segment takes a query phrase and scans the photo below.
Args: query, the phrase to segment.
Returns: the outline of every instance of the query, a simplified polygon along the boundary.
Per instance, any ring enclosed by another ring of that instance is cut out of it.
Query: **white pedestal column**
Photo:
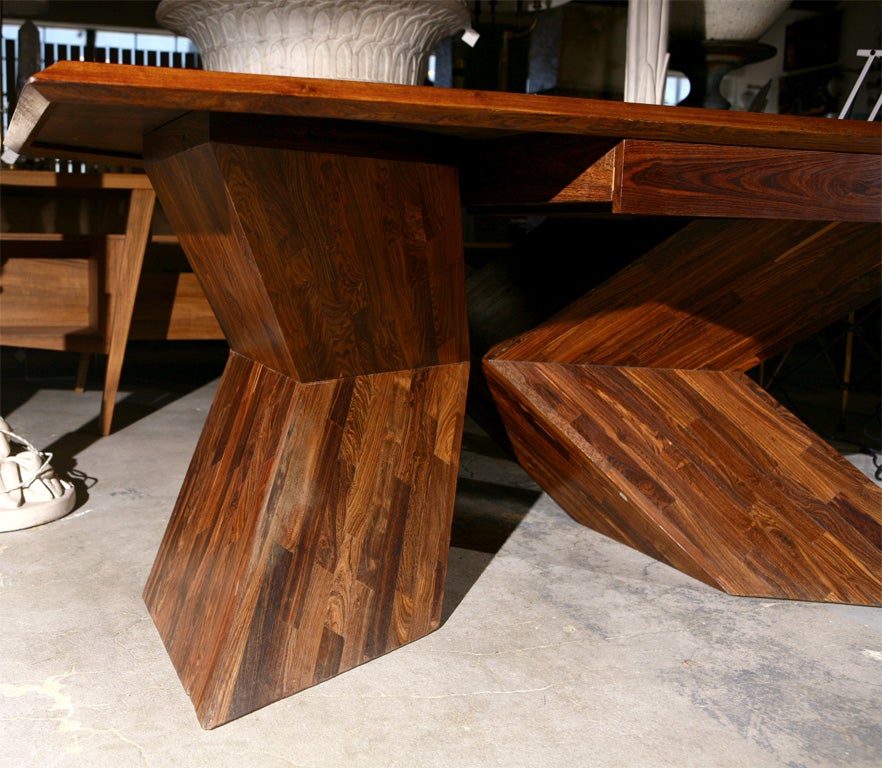
[[[663,100],[668,57],[667,51],[669,16],[669,0],[629,0],[628,15],[624,100],[629,102],[661,104]]]

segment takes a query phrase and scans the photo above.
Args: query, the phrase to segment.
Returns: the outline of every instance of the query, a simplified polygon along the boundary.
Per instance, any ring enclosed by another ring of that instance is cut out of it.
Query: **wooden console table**
[[[156,195],[145,173],[66,173],[16,169],[0,172],[0,192],[3,198],[5,228],[0,234],[3,250],[0,271],[0,344],[81,353],[76,388],[84,389],[90,355],[107,355],[99,428],[102,435],[110,434],[127,342],[132,338],[167,339],[223,339],[220,328],[192,272],[147,276],[142,272],[149,243],[176,244],[175,236],[152,233]],[[68,194],[83,205],[77,212],[76,221],[63,226],[42,216]],[[115,194],[126,195],[124,223],[117,223],[107,205]],[[158,313],[145,306],[136,314],[139,289],[143,298],[158,305]],[[103,220],[100,224],[89,222],[90,231],[83,231],[81,217]],[[22,226],[21,218],[26,218],[32,226]]]
[[[731,593],[879,604],[880,493],[870,482],[745,378],[747,368],[879,294],[881,128],[875,124],[403,86],[63,62],[35,76],[23,92],[5,143],[15,152],[142,161],[232,346],[229,361],[145,590],[145,600],[203,726],[212,728],[425,635],[439,623],[469,371],[460,205],[515,207],[589,215],[676,218],[684,224],[671,238],[546,324],[491,351],[484,364],[521,462],[574,517]]]

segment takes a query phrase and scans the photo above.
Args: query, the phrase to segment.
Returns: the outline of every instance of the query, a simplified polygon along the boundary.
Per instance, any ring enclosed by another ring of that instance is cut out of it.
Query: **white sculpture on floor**
[[[0,532],[18,530],[43,524],[65,516],[72,510],[75,502],[75,492],[72,484],[57,477],[50,463],[52,455],[38,450],[26,440],[13,432],[4,419],[0,418]],[[16,444],[23,448],[15,448]]]

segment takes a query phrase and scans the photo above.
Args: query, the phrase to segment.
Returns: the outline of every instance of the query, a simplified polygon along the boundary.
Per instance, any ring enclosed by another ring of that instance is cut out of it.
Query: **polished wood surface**
[[[878,225],[844,222],[816,222],[707,219],[693,221],[566,309],[533,330],[497,347],[491,354],[499,359],[530,359],[581,364],[746,371],[847,314],[849,307],[862,306],[877,297],[882,230]]]
[[[144,598],[204,728],[212,728],[421,637],[438,626],[445,579],[467,376],[467,363],[367,375],[306,384],[232,353],[147,585]]]
[[[204,728],[212,728],[425,635],[439,625],[468,379],[468,350],[457,172],[453,166],[284,148],[276,137],[271,148],[232,138],[229,119],[196,115],[182,118],[147,138],[145,166],[214,308],[233,351],[145,591],[147,605]]]
[[[880,150],[880,124],[687,108],[672,108],[598,100],[382,84],[60,61],[32,77],[20,100],[3,143],[15,152],[41,154],[72,153],[79,157],[113,157],[137,160],[142,156],[144,135],[190,111],[337,119],[427,130],[473,139],[529,134],[576,135],[609,139],[638,138],[696,143],[878,154]]]
[[[493,360],[487,367],[516,452],[526,469],[576,520],[730,594],[873,605],[880,603],[880,495],[864,476],[742,373]]]
[[[519,461],[575,519],[732,594],[876,605],[882,601],[882,492],[743,374],[759,363],[878,296],[881,241],[879,224],[708,219],[691,223],[544,324],[494,348],[485,358],[485,370]]]
[[[520,207],[531,207],[547,214],[568,206],[645,216],[713,216],[782,219],[878,221],[882,198],[879,182],[879,155],[839,152],[714,145],[652,140],[590,141],[574,137],[538,137],[534,136],[481,141],[464,170],[464,199],[477,210],[500,209],[515,211]]]
[[[878,156],[853,153],[804,151],[757,148],[706,146],[684,143],[645,141],[625,141],[620,145],[619,174],[613,206],[616,212],[649,215],[852,221],[878,221],[882,207],[882,188],[879,183],[880,161]]]
[[[462,361],[468,354],[456,167],[326,153],[297,151],[211,140],[214,134],[224,134],[226,119],[195,116],[172,123],[149,137],[147,170],[167,207],[168,217],[216,309],[221,324],[233,349],[246,350],[251,358],[304,382]],[[166,157],[167,148],[179,140],[193,147]]]
[[[212,727],[415,638],[437,624],[469,371],[460,212],[463,201],[479,210],[527,210],[663,222],[664,235],[633,263],[536,329],[525,328],[487,354],[484,366],[520,461],[575,518],[732,593],[863,603],[878,603],[879,491],[748,380],[746,369],[878,293],[881,126],[877,124],[421,87],[65,63],[35,75],[24,91],[5,142],[15,152],[122,158],[144,164],[234,350],[145,591],[145,599],[204,726]],[[590,239],[570,246],[578,257],[604,260],[604,245]]]

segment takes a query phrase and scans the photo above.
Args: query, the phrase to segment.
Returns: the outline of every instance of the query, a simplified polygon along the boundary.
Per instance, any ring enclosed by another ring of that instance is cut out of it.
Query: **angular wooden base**
[[[338,138],[329,123],[322,132],[303,134],[297,121],[262,121],[228,116],[188,115],[151,134],[145,141],[148,173],[233,350],[144,593],[147,605],[203,726],[210,729],[421,637],[439,625],[468,381],[468,350],[457,168],[423,159],[418,150],[397,144],[383,145],[350,127]]]
[[[210,729],[421,637],[439,626],[468,372],[467,363],[303,384],[232,353],[144,593],[146,603],[203,726]]]
[[[879,523],[880,495],[863,475],[742,373],[490,361],[489,370],[509,417],[508,427],[525,467],[576,520],[730,594],[877,605],[881,592]],[[508,402],[516,392],[517,408]]]
[[[877,605],[882,603],[882,492],[742,372],[790,344],[872,299],[878,291],[879,225],[706,221],[694,222],[544,325],[490,352],[483,367],[520,463],[577,520],[731,594]]]

